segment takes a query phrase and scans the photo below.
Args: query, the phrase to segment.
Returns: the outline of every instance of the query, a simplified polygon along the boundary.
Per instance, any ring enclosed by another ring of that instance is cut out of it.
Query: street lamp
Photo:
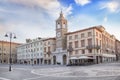
[[[32,60],[32,67],[33,65],[33,61],[34,63],[33,56],[33,50],[30,52],[32,52],[32,56],[30,57],[32,57],[31,62]]]
[[[11,42],[12,38],[15,39],[16,37],[14,33],[10,32],[11,33],[7,33],[6,32],[5,37],[9,37],[10,39],[10,50],[9,63],[9,71],[11,71],[11,64],[12,60],[11,55]]]

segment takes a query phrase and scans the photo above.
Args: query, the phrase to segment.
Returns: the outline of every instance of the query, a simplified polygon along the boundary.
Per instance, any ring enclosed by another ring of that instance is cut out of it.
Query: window
[[[81,40],[81,47],[85,47],[85,40]]]
[[[84,38],[85,36],[83,32],[81,35],[81,38]]]
[[[36,46],[36,43],[34,43],[34,46]]]
[[[96,36],[98,36],[98,32],[96,32]]]
[[[44,44],[46,47],[46,42]]]
[[[78,54],[78,50],[77,51],[76,49],[75,54]]]
[[[37,51],[39,51],[39,48],[37,48]]]
[[[40,42],[40,45],[42,45],[42,42]]]
[[[101,38],[101,34],[99,34],[99,38]]]
[[[69,42],[69,46],[72,46],[72,42]]]
[[[92,53],[92,49],[89,49],[88,52],[91,53]]]
[[[31,46],[32,48],[32,43]]]
[[[40,55],[42,56],[42,52]]]
[[[72,55],[73,53],[74,52],[69,52],[69,55]]]
[[[34,53],[36,50],[36,48],[34,48]]]
[[[100,41],[100,47],[101,45],[101,39]]]
[[[78,48],[78,41],[75,41],[75,48]]]
[[[75,35],[75,39],[78,39],[78,35]]]
[[[42,47],[39,49],[42,50]]]
[[[98,45],[98,39],[96,37],[96,45]]]
[[[44,54],[44,57],[46,57],[46,54]]]
[[[99,52],[98,48],[97,50],[97,54]]]
[[[48,57],[50,57],[50,54],[48,54]]]
[[[48,45],[50,45],[50,42],[48,42]]]
[[[69,36],[69,40],[72,40],[72,36]]]
[[[50,52],[50,47],[48,47],[48,52]]]
[[[46,52],[46,46],[44,49],[44,52]]]
[[[85,54],[85,50],[82,50],[82,54]]]
[[[92,38],[90,39],[88,39],[88,46],[91,46],[92,44]]]
[[[92,33],[90,32],[88,32],[88,37],[92,36]]]
[[[32,52],[33,52],[32,48],[31,51]]]
[[[39,53],[37,53],[37,56],[39,56]]]

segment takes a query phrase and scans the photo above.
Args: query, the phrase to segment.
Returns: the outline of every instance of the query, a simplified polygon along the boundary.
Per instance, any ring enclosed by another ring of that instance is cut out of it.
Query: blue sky
[[[25,39],[28,38],[35,39],[33,38],[40,37],[55,37],[55,21],[59,16],[60,11],[62,10],[66,19],[68,20],[68,31],[73,31],[82,29],[90,27],[99,25],[103,25],[109,33],[114,34],[118,40],[119,38],[120,40],[120,17],[119,19],[120,13],[120,0],[0,0],[0,40],[9,40],[5,38],[4,35],[7,32],[12,32],[16,34],[17,38],[17,39],[13,41],[18,42],[25,42]]]

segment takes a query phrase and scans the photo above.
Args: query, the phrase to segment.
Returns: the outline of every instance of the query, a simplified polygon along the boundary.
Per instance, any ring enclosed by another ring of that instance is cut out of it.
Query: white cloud
[[[111,1],[106,3],[102,3],[101,5],[101,9],[106,9],[110,11],[111,12],[119,12],[120,10],[120,2],[116,0],[117,1]]]
[[[61,4],[60,3],[58,0],[5,0],[13,3],[14,3],[23,5],[27,7],[34,8],[38,7],[44,10],[41,10],[56,18],[56,16],[57,18],[59,13],[60,13],[62,7],[63,9],[63,13],[65,10],[65,14],[66,16],[72,13],[71,11],[72,9],[72,5],[71,5],[67,7],[65,7]]]
[[[104,22],[107,22],[108,20],[107,16],[104,17]]]
[[[98,25],[100,25],[100,22],[96,21],[98,20],[93,17],[89,15],[85,14],[77,14],[79,15],[72,16],[68,21],[68,27],[69,31],[74,31],[87,28],[90,27]],[[86,23],[87,23],[87,24],[86,25]]]
[[[76,4],[83,6],[89,3],[91,3],[91,1],[89,0],[75,0]]]
[[[72,14],[72,8],[73,10],[72,5],[69,5],[69,7],[64,8],[64,15],[66,16],[70,14]]]

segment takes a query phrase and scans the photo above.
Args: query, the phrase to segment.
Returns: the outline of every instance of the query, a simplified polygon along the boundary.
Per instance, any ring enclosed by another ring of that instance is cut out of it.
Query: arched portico
[[[67,57],[64,53],[63,58],[63,65],[66,65],[67,63]]]

